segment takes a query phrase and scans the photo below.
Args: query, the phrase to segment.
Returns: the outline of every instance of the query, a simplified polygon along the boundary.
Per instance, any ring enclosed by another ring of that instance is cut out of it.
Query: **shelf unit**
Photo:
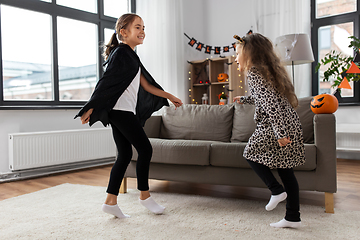
[[[190,68],[189,75],[190,73],[191,91],[189,96],[192,104],[202,104],[202,98],[204,93],[207,93],[209,100],[209,105],[215,105],[219,104],[218,95],[223,92],[228,95],[228,103],[232,102],[233,97],[238,96],[238,95],[243,96],[247,95],[247,92],[245,80],[243,74],[238,71],[234,56],[230,56],[226,57],[223,57],[207,59],[198,61],[194,61],[190,62]],[[229,78],[224,82],[219,82],[217,78],[220,73],[224,73],[228,74]]]

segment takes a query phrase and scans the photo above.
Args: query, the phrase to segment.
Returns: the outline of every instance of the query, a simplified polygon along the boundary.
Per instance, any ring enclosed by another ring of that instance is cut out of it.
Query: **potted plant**
[[[219,101],[219,105],[225,105],[227,102],[227,97],[228,97],[223,91],[222,93],[218,95]]]
[[[349,47],[353,48],[355,55],[354,57],[349,56],[345,56],[341,53],[333,50],[326,54],[324,58],[319,61],[315,69],[317,73],[321,66],[329,65],[328,69],[324,73],[324,77],[323,81],[328,81],[331,77],[335,78],[333,85],[330,87],[336,88],[340,85],[345,75],[348,81],[358,81],[360,78],[359,74],[347,73],[346,72],[350,67],[353,61],[359,68],[360,62],[360,55],[359,51],[360,45],[360,40],[354,36],[350,36],[351,40]]]

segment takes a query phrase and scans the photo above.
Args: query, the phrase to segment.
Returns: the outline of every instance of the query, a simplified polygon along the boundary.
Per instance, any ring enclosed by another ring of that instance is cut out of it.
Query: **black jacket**
[[[101,121],[105,127],[109,124],[108,114],[113,108],[120,97],[130,84],[138,72],[140,67],[142,73],[147,81],[154,86],[160,89],[162,89],[160,85],[156,83],[152,77],[142,64],[137,54],[126,44],[120,43],[120,45],[113,50],[105,64],[107,64],[107,67],[102,78],[98,82],[90,99],[78,113],[75,117],[76,118],[83,115],[87,111],[92,108],[94,109],[90,117],[89,125],[92,126],[96,121]],[[146,120],[150,117],[152,113],[164,106],[169,106],[167,99],[156,96],[144,90],[140,84],[138,95],[136,110],[136,115],[139,119],[143,127]]]

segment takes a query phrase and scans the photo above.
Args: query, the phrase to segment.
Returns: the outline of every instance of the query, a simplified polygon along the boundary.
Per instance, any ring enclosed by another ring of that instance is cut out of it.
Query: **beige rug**
[[[360,212],[353,211],[337,210],[335,214],[325,214],[323,208],[314,206],[302,205],[301,210],[303,226],[301,229],[277,229],[270,227],[269,223],[277,221],[283,218],[286,205],[280,204],[273,212],[267,212],[264,208],[266,202],[262,202],[246,200],[164,193],[151,193],[155,200],[167,208],[164,215],[154,215],[149,212],[138,203],[138,191],[132,190],[119,196],[119,203],[124,213],[131,215],[129,219],[118,219],[106,214],[101,211],[101,206],[106,196],[104,187],[98,187],[68,184],[63,184],[58,186],[13,198],[0,201],[0,239],[141,239],[297,239],[360,239]]]

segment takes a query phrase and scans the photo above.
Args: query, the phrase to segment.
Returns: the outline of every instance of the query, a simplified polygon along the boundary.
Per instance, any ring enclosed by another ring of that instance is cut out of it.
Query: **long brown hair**
[[[247,70],[253,66],[263,75],[266,80],[273,84],[273,85],[279,93],[287,98],[290,103],[294,108],[298,106],[298,100],[294,91],[294,87],[286,70],[284,66],[280,62],[280,58],[276,54],[274,50],[273,45],[269,39],[258,33],[254,33],[241,39],[244,41],[237,43],[237,47],[242,47],[241,51],[244,61],[244,70]]]
[[[119,44],[117,37],[118,37],[120,41],[123,41],[123,37],[120,33],[121,28],[122,29],[126,29],[131,23],[133,23],[136,18],[136,17],[141,18],[141,17],[135,14],[129,13],[125,14],[124,14],[119,18],[118,19],[115,26],[115,31],[112,36],[108,44],[104,45],[104,51],[103,56],[106,61],[112,50],[118,46]]]

